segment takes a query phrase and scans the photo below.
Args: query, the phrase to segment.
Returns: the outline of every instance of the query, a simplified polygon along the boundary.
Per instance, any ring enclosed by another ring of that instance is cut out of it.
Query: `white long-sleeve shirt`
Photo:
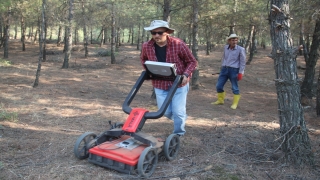
[[[229,46],[230,45],[225,45],[224,48],[224,52],[222,60],[222,66],[226,66],[235,68],[239,68],[239,73],[244,74],[245,67],[246,63],[246,56],[245,49],[242,47],[238,45],[236,45],[234,49],[230,49]]]

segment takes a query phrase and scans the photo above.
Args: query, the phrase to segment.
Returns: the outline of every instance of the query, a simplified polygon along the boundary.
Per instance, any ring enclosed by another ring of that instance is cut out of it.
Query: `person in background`
[[[185,43],[180,39],[170,36],[174,31],[174,29],[170,28],[168,22],[161,20],[153,20],[149,27],[143,28],[147,31],[151,31],[152,39],[144,43],[143,43],[140,57],[142,65],[144,66],[145,61],[156,61],[161,62],[174,63],[177,69],[177,74],[183,76],[182,82],[179,86],[174,95],[171,102],[168,107],[164,115],[166,117],[174,121],[174,128],[173,133],[182,136],[186,133],[185,124],[187,117],[186,110],[187,94],[189,90],[189,81],[192,73],[195,69],[197,65],[197,61]],[[156,99],[158,108],[160,108],[164,101],[173,83],[172,81],[158,80],[152,80],[152,84],[156,95]]]
[[[235,34],[231,34],[227,39],[228,44],[224,46],[224,51],[222,61],[222,65],[219,76],[216,86],[218,100],[212,103],[212,104],[216,105],[220,105],[224,104],[225,95],[224,86],[228,79],[230,80],[232,86],[232,90],[234,95],[233,98],[233,102],[231,106],[232,109],[236,109],[238,105],[240,98],[240,93],[238,85],[238,80],[239,82],[242,78],[244,73],[246,62],[246,55],[245,50],[242,46],[237,45],[239,37]]]

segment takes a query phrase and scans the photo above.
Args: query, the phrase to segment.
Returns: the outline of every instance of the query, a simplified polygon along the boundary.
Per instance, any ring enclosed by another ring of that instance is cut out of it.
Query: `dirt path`
[[[122,110],[122,104],[142,70],[139,59],[139,53],[134,46],[121,46],[117,58],[118,64],[111,65],[109,57],[99,57],[95,55],[101,48],[91,44],[89,58],[83,58],[83,52],[74,51],[69,69],[61,69],[63,58],[62,50],[54,45],[47,46],[56,54],[47,56],[47,62],[42,64],[42,68],[39,87],[32,88],[38,60],[38,46],[27,44],[27,52],[20,52],[20,44],[16,43],[11,44],[9,58],[14,64],[8,67],[1,67],[0,90],[1,111],[18,113],[18,121],[8,121],[0,120],[0,179],[28,179],[140,179],[135,175],[127,175],[93,165],[85,160],[77,160],[73,153],[73,147],[77,138],[84,132],[94,132],[98,134],[109,128],[108,121],[117,122],[123,122],[128,117]],[[320,119],[316,117],[314,104],[304,112],[318,169],[301,168],[297,169],[285,166],[281,161],[281,152],[272,152],[277,149],[280,142],[274,141],[279,135],[279,129],[277,107],[277,99],[274,82],[273,60],[267,57],[271,49],[259,49],[252,63],[246,67],[244,78],[240,81],[241,99],[237,110],[230,109],[232,98],[230,83],[226,87],[226,101],[224,106],[214,106],[209,104],[215,100],[215,84],[219,75],[211,75],[219,72],[221,54],[220,49],[216,49],[207,57],[204,51],[199,51],[199,56],[201,60],[200,77],[200,90],[190,90],[188,97],[187,111],[189,116],[187,122],[187,133],[183,140],[182,146],[177,159],[171,162],[160,161],[152,178],[163,179],[177,178],[190,180],[195,179],[319,179],[320,127]],[[172,122],[164,118],[154,120],[148,120],[145,125],[143,131],[158,137],[167,137],[172,132]],[[144,107],[150,110],[156,110],[155,101],[150,98],[152,87],[147,82],[141,89],[132,103],[132,107]],[[304,66],[303,61],[298,58],[298,64]],[[303,71],[299,70],[299,74],[303,77]],[[4,57],[1,51],[0,57]]]

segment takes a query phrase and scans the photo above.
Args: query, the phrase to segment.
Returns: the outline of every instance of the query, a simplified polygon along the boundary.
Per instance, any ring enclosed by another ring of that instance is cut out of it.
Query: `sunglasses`
[[[159,31],[161,32],[157,32],[151,31],[152,36],[153,35],[160,34],[158,35],[163,35],[164,32],[167,32],[165,31],[163,32]]]

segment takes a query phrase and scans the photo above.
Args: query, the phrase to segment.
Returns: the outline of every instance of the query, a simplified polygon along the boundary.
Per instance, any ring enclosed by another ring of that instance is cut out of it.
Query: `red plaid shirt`
[[[166,62],[175,64],[177,69],[177,74],[181,75],[185,74],[189,76],[190,79],[192,73],[196,67],[197,65],[197,61],[185,43],[180,39],[173,37],[167,36],[167,41],[166,58]],[[155,48],[154,46],[155,42],[152,38],[150,41],[143,43],[142,47],[142,51],[140,56],[142,65],[144,64],[146,60],[154,61],[158,61],[155,52]],[[172,86],[173,82],[172,81],[156,80],[152,80],[152,85],[156,88],[166,90],[168,89]]]

